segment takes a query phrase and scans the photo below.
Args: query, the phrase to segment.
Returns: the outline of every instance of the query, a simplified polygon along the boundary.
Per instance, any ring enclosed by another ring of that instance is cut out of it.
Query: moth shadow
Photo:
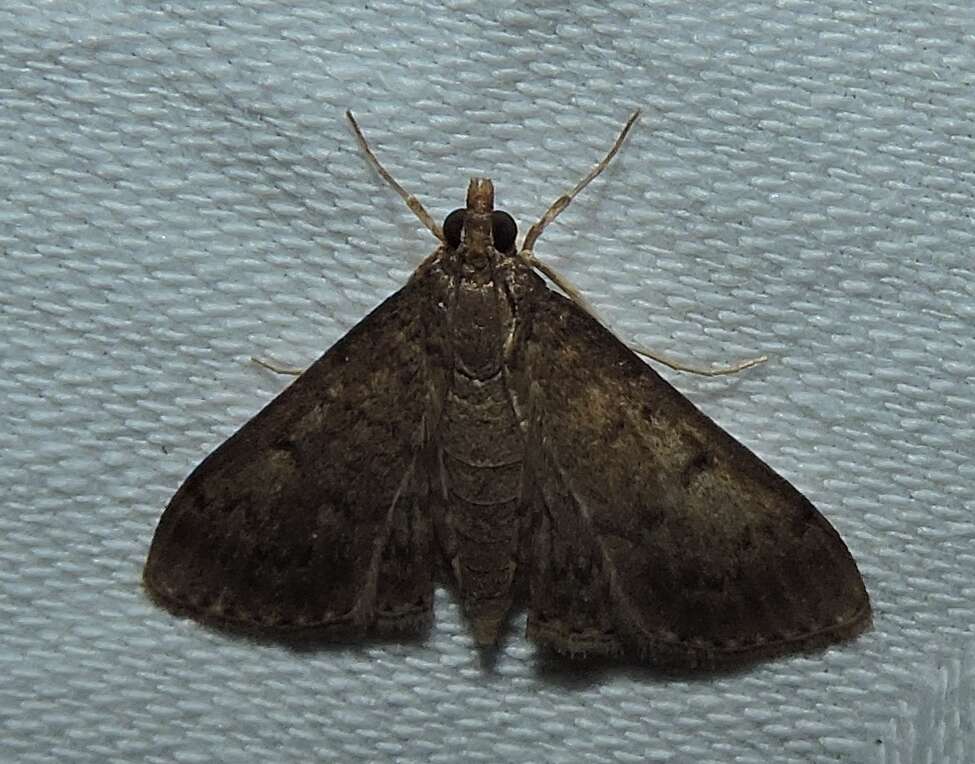
[[[251,637],[251,643],[281,647],[297,655],[307,655],[325,653],[360,652],[372,647],[407,646],[422,647],[428,639],[428,632],[416,634],[407,634],[394,636],[370,634],[352,634],[345,636],[320,636],[312,634],[306,635],[301,634],[282,636],[261,636]]]
[[[718,678],[728,678],[747,674],[752,667],[751,663],[697,668],[657,666],[630,656],[611,656],[569,657],[540,647],[536,656],[534,670],[539,679],[568,690],[582,690],[620,678],[657,683],[678,682],[683,683],[710,682]]]

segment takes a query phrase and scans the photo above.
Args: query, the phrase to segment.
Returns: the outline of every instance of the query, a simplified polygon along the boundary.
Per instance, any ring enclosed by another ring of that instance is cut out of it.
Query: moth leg
[[[531,387],[523,496],[528,515],[533,525],[530,545],[524,565],[529,571],[529,590],[527,636],[535,643],[571,657],[620,655],[623,650],[610,610],[609,572],[605,569],[594,538],[575,497],[560,478],[559,472],[545,444],[538,385],[534,382]]]
[[[626,343],[630,349],[636,353],[666,366],[676,371],[680,371],[708,377],[734,374],[749,368],[759,365],[768,361],[768,356],[763,355],[737,362],[727,366],[709,369],[687,365],[650,350],[645,346],[633,343]]]
[[[651,350],[645,346],[620,339],[632,350],[636,353],[666,366],[674,370],[710,377],[733,374],[766,362],[769,358],[765,355],[739,361],[728,366],[706,369],[685,364]],[[579,290],[565,277],[530,254],[521,253],[529,265],[541,272],[553,282],[571,299],[594,318],[608,328],[608,324]]]
[[[434,220],[416,197],[405,190],[382,165],[369,146],[358,124],[350,110],[346,110],[346,116],[351,125],[358,143],[369,161],[380,175],[401,197],[409,208],[426,227],[433,233],[436,238],[442,242],[446,242],[442,229]]]
[[[302,368],[280,365],[272,361],[265,360],[251,355],[251,361],[275,373],[284,375],[299,376],[306,370]]]
[[[523,251],[518,254],[533,268],[539,271],[553,282],[565,294],[594,318],[606,326],[606,323],[600,316],[594,307],[579,289],[560,273],[535,257],[533,253]]]

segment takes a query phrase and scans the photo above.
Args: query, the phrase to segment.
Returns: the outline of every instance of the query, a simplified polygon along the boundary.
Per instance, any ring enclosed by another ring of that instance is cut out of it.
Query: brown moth
[[[201,621],[282,638],[309,636],[327,639],[421,633],[431,624],[434,581],[453,584],[479,646],[495,645],[512,607],[527,606],[529,639],[568,657],[626,655],[661,667],[708,668],[815,648],[853,637],[870,625],[870,602],[857,566],[837,532],[802,494],[690,403],[579,304],[550,289],[536,271],[552,276],[531,253],[538,235],[611,160],[638,115],[634,114],[603,161],[534,225],[518,250],[515,223],[508,214],[493,209],[494,189],[488,178],[471,179],[465,208],[450,213],[442,228],[379,165],[349,113],[356,136],[369,159],[442,243],[403,286],[352,329],[291,385],[196,468],[171,500],[156,529],[144,573],[145,587],[158,604]]]

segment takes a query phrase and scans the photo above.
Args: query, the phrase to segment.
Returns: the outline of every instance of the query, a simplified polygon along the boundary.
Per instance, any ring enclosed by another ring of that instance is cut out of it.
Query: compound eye
[[[443,232],[448,246],[453,249],[457,248],[460,244],[464,221],[466,214],[466,209],[461,208],[455,210],[448,214],[443,223]]]
[[[513,218],[507,213],[503,211],[497,210],[492,213],[492,235],[494,247],[498,252],[508,252],[513,249],[517,233],[517,226]]]

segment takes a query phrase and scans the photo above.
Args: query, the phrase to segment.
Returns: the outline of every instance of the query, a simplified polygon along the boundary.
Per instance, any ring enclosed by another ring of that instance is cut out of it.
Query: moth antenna
[[[611,148],[603,158],[570,192],[561,196],[556,200],[536,223],[531,226],[525,238],[521,248],[522,253],[532,253],[535,242],[544,230],[571,202],[583,189],[603,171],[618,152],[641,112],[637,110],[632,113],[623,127]]]
[[[368,160],[380,175],[401,197],[409,208],[426,227],[433,233],[436,238],[442,242],[446,241],[442,230],[416,197],[405,190],[382,165],[371,149],[351,111],[347,110],[345,114],[350,123],[358,143]]]
[[[529,230],[519,253],[527,263],[547,277],[578,305],[608,328],[607,324],[578,288],[554,269],[534,257],[533,246],[547,225],[555,219],[587,185],[603,171],[618,152],[640,114],[638,110],[631,114],[609,151],[602,159],[570,192],[559,197]],[[678,371],[711,377],[736,373],[768,361],[765,355],[748,359],[723,367],[708,369],[687,365],[650,350],[644,346],[623,341],[636,353]]]

